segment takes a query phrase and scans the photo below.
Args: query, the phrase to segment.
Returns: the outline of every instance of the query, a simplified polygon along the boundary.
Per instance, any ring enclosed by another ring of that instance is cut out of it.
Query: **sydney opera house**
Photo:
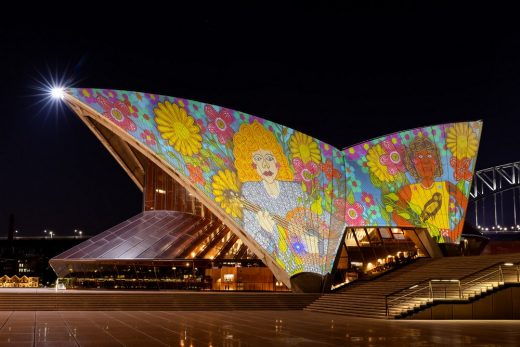
[[[143,212],[105,231],[53,258],[50,263],[60,280],[70,288],[162,288],[317,292],[353,280],[360,275],[384,270],[396,263],[417,257],[440,257],[447,249],[459,245],[483,122],[473,121],[428,126],[385,135],[344,149],[339,149],[301,132],[250,114],[187,99],[129,91],[76,88],[68,88],[63,99],[113,156],[143,193]]]

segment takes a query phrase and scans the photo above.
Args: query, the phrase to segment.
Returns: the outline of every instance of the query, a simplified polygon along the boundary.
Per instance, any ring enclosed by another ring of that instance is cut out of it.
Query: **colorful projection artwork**
[[[458,242],[477,152],[481,128],[481,122],[458,123],[422,128],[390,135],[360,144],[342,151],[300,132],[255,116],[217,106],[184,99],[136,92],[70,88],[67,93],[91,108],[159,156],[164,162],[186,178],[218,208],[228,214],[274,262],[290,276],[303,272],[330,273],[345,226],[425,226],[439,242]]]
[[[67,93],[89,106],[158,155],[169,165],[192,182],[197,189],[216,203],[213,207],[222,209],[253,239],[277,265],[291,276],[301,272],[311,272],[323,274],[330,272],[344,227],[344,211],[339,209],[333,202],[345,196],[344,157],[341,151],[309,136],[284,126],[244,113],[212,105],[184,99],[134,92],[93,89],[70,89]]]
[[[356,145],[344,150],[346,157],[345,171],[348,190],[346,202],[346,224],[353,225],[415,226],[427,228],[434,239],[439,243],[459,243],[480,139],[482,122],[474,121],[433,126],[395,133]]]

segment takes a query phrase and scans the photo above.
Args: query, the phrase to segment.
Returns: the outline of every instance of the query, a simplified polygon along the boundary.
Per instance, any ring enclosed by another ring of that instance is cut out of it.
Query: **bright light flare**
[[[34,85],[29,88],[35,90],[35,92],[32,96],[37,98],[35,104],[39,106],[38,116],[41,112],[46,119],[52,119],[56,121],[61,117],[64,116],[67,109],[67,105],[66,101],[68,96],[68,88],[74,86],[77,82],[75,78],[68,73],[66,68],[62,73],[57,71],[53,73],[50,68],[47,67],[47,71],[44,73],[36,71],[39,76],[34,79]]]
[[[65,91],[63,87],[53,87],[52,89],[51,87],[50,93],[51,97],[57,99],[61,99],[61,101],[64,97]]]

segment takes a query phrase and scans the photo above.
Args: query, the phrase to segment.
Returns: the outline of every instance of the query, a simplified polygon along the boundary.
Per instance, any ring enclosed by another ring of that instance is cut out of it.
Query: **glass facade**
[[[383,227],[361,227],[359,228],[347,228],[344,241],[340,247],[336,270],[333,279],[334,285],[344,284],[363,277],[376,275],[392,269],[398,266],[409,262],[418,257],[428,257],[429,255],[426,249],[417,236],[417,229],[413,228]]]
[[[146,161],[145,185],[143,195],[144,207],[144,211],[162,210],[166,210],[184,212],[203,217],[213,219],[211,212],[179,183],[170,176],[151,161]]]
[[[58,280],[64,284],[66,288],[103,289],[186,290],[259,291],[282,291],[288,289],[275,279],[272,273],[258,260],[243,260],[239,261],[196,259],[178,259],[174,260],[121,260],[93,261],[71,260],[63,262],[69,273]]]

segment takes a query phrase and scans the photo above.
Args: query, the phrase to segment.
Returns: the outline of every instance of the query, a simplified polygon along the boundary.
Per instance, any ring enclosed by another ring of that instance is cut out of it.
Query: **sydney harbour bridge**
[[[470,193],[470,199],[467,211],[467,221],[475,225],[478,229],[484,233],[498,233],[520,231],[520,161],[483,169],[475,172],[472,187]]]

